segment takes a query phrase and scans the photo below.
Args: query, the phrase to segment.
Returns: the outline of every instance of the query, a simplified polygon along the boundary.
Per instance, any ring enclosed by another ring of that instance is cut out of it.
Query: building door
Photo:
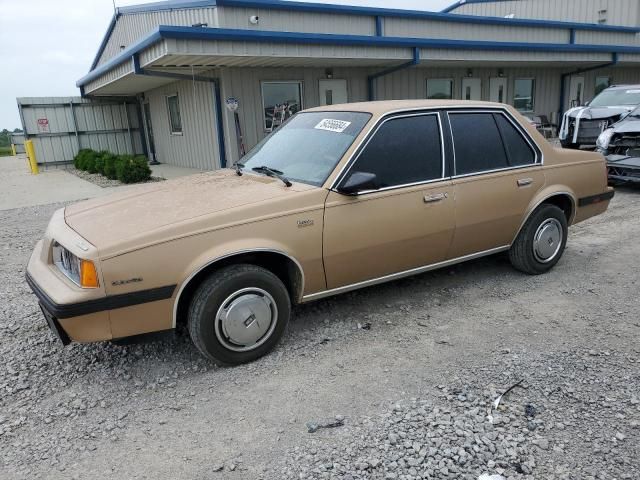
[[[155,149],[155,145],[152,126],[151,119],[150,109],[150,105],[148,101],[143,104],[144,106],[144,121],[148,146],[149,156],[149,160],[153,163],[157,162]]]
[[[321,79],[319,82],[319,98],[321,106],[346,103],[348,102],[347,81],[343,79]]]
[[[463,100],[481,100],[481,78],[474,78],[466,77],[462,79],[462,94],[461,96]]]
[[[490,101],[500,103],[507,103],[507,78],[503,77],[494,77],[490,79]]]
[[[571,107],[579,106],[584,104],[584,76],[571,76],[570,79],[569,98]]]

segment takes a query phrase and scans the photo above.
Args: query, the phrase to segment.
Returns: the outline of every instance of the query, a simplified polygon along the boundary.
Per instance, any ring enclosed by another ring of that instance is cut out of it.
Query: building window
[[[515,79],[514,88],[514,97],[513,104],[516,109],[521,112],[533,112],[535,99],[534,97],[535,89],[535,79]]]
[[[279,126],[287,119],[302,109],[302,82],[298,81],[284,81],[280,82],[262,82],[262,94],[264,118],[264,127],[265,131],[270,132]]]
[[[453,79],[427,79],[427,99],[453,99]]]
[[[171,134],[181,135],[183,131],[182,128],[179,103],[178,96],[179,95],[176,94],[167,96],[167,104],[168,108],[169,122]]]
[[[611,81],[610,77],[606,76],[597,76],[595,82],[595,95],[593,96],[596,96],[604,90],[610,86]]]

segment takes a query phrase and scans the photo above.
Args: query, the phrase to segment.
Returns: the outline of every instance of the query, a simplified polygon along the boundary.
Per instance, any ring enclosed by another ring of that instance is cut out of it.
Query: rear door
[[[378,188],[353,195],[345,195],[332,190],[326,200],[323,248],[324,265],[329,290],[401,272],[441,261],[446,258],[454,227],[454,207],[450,179],[445,177],[444,158],[445,149],[440,115],[437,111],[393,116],[383,121],[336,182],[337,188],[355,172],[375,173],[379,184]]]
[[[545,179],[541,164],[541,155],[536,146],[510,116],[504,110],[481,110],[459,111],[451,110],[448,115],[454,150],[454,166],[453,189],[456,204],[455,219],[455,231],[449,257],[455,258],[509,246],[521,224],[525,212],[534,196],[544,185]]]

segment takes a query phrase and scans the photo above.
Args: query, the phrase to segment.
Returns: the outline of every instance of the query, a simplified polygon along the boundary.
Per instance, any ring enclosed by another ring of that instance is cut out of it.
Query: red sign
[[[37,118],[38,132],[41,133],[49,133],[49,123],[47,118],[39,118],[38,120]]]

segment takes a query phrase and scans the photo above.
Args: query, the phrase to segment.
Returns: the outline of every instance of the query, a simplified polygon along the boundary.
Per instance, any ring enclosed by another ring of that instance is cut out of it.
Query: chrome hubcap
[[[563,229],[561,224],[556,218],[550,218],[541,223],[535,234],[533,244],[533,252],[536,260],[542,263],[547,263],[554,259],[558,253],[562,244],[563,234]]]
[[[265,290],[258,288],[245,288],[231,294],[222,304],[218,310],[215,319],[215,334],[220,343],[230,350],[240,352],[253,350],[263,344],[271,335],[277,323],[277,306],[272,296]]]

